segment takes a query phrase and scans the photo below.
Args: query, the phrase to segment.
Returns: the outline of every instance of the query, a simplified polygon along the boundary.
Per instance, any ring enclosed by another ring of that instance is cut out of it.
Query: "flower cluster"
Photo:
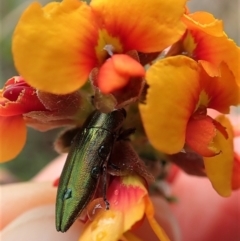
[[[234,132],[231,123],[225,115],[230,113],[230,107],[240,105],[240,74],[239,70],[240,48],[225,34],[221,21],[214,18],[211,14],[204,12],[189,13],[186,7],[186,0],[155,0],[151,1],[135,0],[92,0],[89,4],[79,0],[64,0],[60,2],[52,2],[43,7],[38,3],[31,4],[22,15],[14,31],[12,48],[15,65],[21,77],[14,77],[7,81],[1,92],[0,113],[0,131],[4,137],[1,141],[3,152],[0,159],[4,162],[15,157],[23,148],[26,138],[26,124],[41,131],[61,126],[73,125],[78,126],[82,121],[81,110],[88,95],[93,96],[92,105],[103,112],[110,112],[116,109],[125,108],[131,120],[136,119],[137,133],[131,140],[136,150],[149,151],[149,144],[172,162],[174,155],[183,154],[176,163],[185,170],[189,170],[188,166],[200,159],[201,172],[208,177],[216,191],[223,196],[229,196],[231,191],[240,187],[240,160],[233,147]],[[111,207],[110,211],[100,210],[86,225],[80,240],[126,240],[133,235],[130,231],[137,222],[147,218],[153,230],[161,241],[170,240],[154,218],[154,212],[145,181],[146,176],[142,170],[112,178],[107,194]],[[122,163],[130,166],[135,162],[130,155],[123,157]],[[212,109],[221,114],[215,118],[210,114]],[[18,139],[12,144],[13,136],[17,133]],[[199,171],[196,164],[196,170],[190,170],[193,174]],[[10,145],[15,147],[9,152]],[[190,159],[188,153],[193,153]]]

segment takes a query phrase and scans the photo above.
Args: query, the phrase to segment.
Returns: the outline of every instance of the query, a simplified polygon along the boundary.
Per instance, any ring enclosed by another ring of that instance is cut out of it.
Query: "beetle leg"
[[[106,208],[106,210],[109,210],[110,204],[107,199],[107,167],[104,163],[103,168],[103,198]]]
[[[117,138],[117,141],[122,140],[130,140],[129,137],[131,135],[135,133],[136,128],[128,128],[130,129],[123,130],[121,131]]]

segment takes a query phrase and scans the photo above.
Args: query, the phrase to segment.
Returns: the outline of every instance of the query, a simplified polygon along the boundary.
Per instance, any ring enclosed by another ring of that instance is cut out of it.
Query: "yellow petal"
[[[160,51],[174,43],[181,37],[185,30],[185,26],[180,20],[183,15],[185,8],[186,0],[150,0],[152,1],[138,0],[125,1],[119,0],[110,1],[108,0],[91,0],[91,6],[95,14],[97,15],[102,26],[114,37],[119,37],[123,46],[125,51],[134,50],[145,52],[155,52]]]
[[[73,91],[81,87],[86,81],[91,70],[97,61],[94,48],[97,42],[97,29],[95,25],[90,7],[84,2],[76,0],[64,0],[60,3],[51,3],[42,8],[39,3],[33,3],[28,7],[21,17],[13,35],[13,55],[15,64],[18,71],[29,84],[40,90],[57,94],[65,94]]]
[[[196,104],[198,101],[200,90],[198,76],[198,67],[196,62],[189,58],[182,56],[177,56],[158,61],[157,63],[150,67],[146,75],[147,83],[149,87],[147,91],[146,104],[140,104],[139,108],[140,110],[145,130],[150,141],[155,148],[163,152],[170,154],[177,153],[183,148],[185,141],[185,134],[188,121],[195,108]]]
[[[122,236],[123,232],[123,213],[117,211],[107,210],[109,211],[104,211],[99,213],[93,222],[88,223],[88,225],[84,230],[82,234],[79,239],[79,241],[108,241],[117,240]]]
[[[206,173],[212,184],[214,189],[222,196],[226,196],[224,197],[230,196],[231,192],[231,182],[233,166],[234,157],[233,148],[233,132],[230,121],[223,115],[220,116],[215,119],[227,128],[228,135],[228,139],[226,139],[218,130],[216,137],[214,141],[220,146],[221,150],[222,150],[220,154],[213,157],[207,158],[203,158],[206,171]]]
[[[162,228],[157,222],[154,217],[154,210],[153,205],[149,197],[147,197],[145,198],[146,204],[146,216],[149,222],[149,223],[157,237],[162,241],[170,241],[170,240],[165,232]]]

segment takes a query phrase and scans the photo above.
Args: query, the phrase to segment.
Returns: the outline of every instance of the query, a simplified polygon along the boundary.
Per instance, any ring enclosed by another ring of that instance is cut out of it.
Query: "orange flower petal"
[[[186,14],[184,15],[182,19],[185,24],[187,25],[188,29],[191,29],[200,30],[213,36],[223,36],[223,23],[221,20],[215,19],[213,15],[207,12],[194,12],[196,13]]]
[[[57,94],[63,94],[71,92],[81,87],[86,81],[91,70],[97,61],[94,48],[97,42],[97,29],[95,25],[90,7],[84,2],[76,0],[64,0],[60,3],[51,3],[42,8],[39,3],[32,3],[23,14],[15,30],[13,38],[13,55],[15,64],[18,71],[29,84],[40,90]]]
[[[204,71],[202,70],[200,73],[200,77],[201,85],[204,90],[207,94],[209,98],[208,108],[211,108],[223,113],[227,114],[230,110],[230,106],[235,105],[235,106],[239,104],[240,102],[240,87],[238,86],[232,73],[228,67],[225,63],[223,63],[219,66],[220,68],[221,76],[212,78]]]
[[[128,83],[129,79],[130,79],[129,76],[122,75],[118,73],[114,67],[113,62],[111,59],[108,59],[103,65],[100,69],[98,76],[98,86],[102,93],[106,93],[104,94],[110,93],[115,90],[119,89]]]
[[[210,76],[221,76],[220,67],[221,62],[225,62],[233,73],[236,80],[239,84],[240,73],[239,75],[238,63],[239,62],[235,60],[240,58],[240,51],[234,42],[225,35],[222,37],[213,37],[209,35],[205,35],[205,37],[203,33],[197,33],[194,37],[197,43],[197,47],[194,52],[195,59],[198,59],[206,71]]]
[[[0,137],[1,135],[0,144],[0,162],[4,162],[10,160],[14,158],[20,153],[24,146],[26,141],[26,126],[24,121],[21,115],[17,115],[19,116],[5,117],[0,117]]]
[[[184,24],[180,20],[185,10],[184,7],[186,3],[186,0],[167,0],[169,1],[161,0],[144,1],[134,0],[128,1],[116,0],[112,1],[106,0],[92,0],[90,4],[94,12],[98,17],[101,24],[112,36],[120,38],[120,42],[123,43],[124,49],[125,51],[134,50],[145,52],[155,52],[160,51],[174,43],[181,37],[185,30]]]
[[[178,56],[176,57],[171,57],[159,61],[150,67],[146,75],[147,83],[149,86],[146,98],[146,104],[140,104],[139,108],[140,110],[145,130],[153,146],[160,151],[170,154],[177,153],[183,148],[185,141],[185,134],[187,126],[187,123],[194,110],[199,97],[200,89],[198,77],[198,64],[193,60],[183,56]]]
[[[113,55],[111,59],[112,59],[114,67],[119,74],[131,76],[136,77],[141,76],[142,78],[145,74],[145,71],[142,65],[134,59],[131,57],[125,54],[117,54]]]
[[[131,77],[142,77],[145,75],[145,71],[143,67],[141,64],[129,56],[124,54],[116,54],[106,61],[100,69],[98,77],[98,86],[104,94],[105,93],[110,93],[125,86],[130,80]]]
[[[217,155],[221,151],[217,147],[213,141],[213,140],[216,135],[216,128],[211,117],[207,116],[204,116],[204,117],[196,119],[191,118],[187,125],[186,134],[186,144],[193,150],[199,154],[203,156],[209,157]]]
[[[190,34],[194,40],[196,47],[192,53],[192,46],[186,43],[193,42],[184,40],[185,46],[184,44],[185,49],[188,53],[192,54],[193,58],[199,61],[210,76],[221,76],[220,67],[220,63],[225,62],[228,66],[231,71],[232,71],[237,83],[240,85],[240,79],[239,64],[236,60],[240,58],[240,48],[230,39],[226,35],[222,28],[222,22],[218,20],[213,18],[213,16],[207,13],[202,12],[189,15],[185,15],[183,19],[188,28]],[[186,35],[186,38],[189,38],[189,35]]]
[[[137,221],[141,220],[144,214],[145,207],[145,203],[143,197],[147,195],[147,191],[143,184],[144,180],[137,176],[126,176],[122,178],[118,177],[114,178],[113,182],[111,184],[108,190],[108,199],[110,203],[110,207],[112,210],[121,211],[124,215],[124,232],[130,229]]]
[[[218,155],[209,158],[204,156],[204,163],[207,175],[212,184],[214,189],[222,196],[230,196],[232,188],[231,183],[232,178],[233,162],[234,158],[233,147],[233,132],[231,124],[229,120],[223,115],[220,116],[215,119],[220,123],[227,128],[229,138],[227,139],[223,136],[221,132],[217,131],[216,137],[214,141],[220,147],[221,151]]]
[[[8,101],[5,102],[0,104],[0,116],[4,117],[18,115],[22,115],[24,112],[24,107],[21,103],[13,102],[6,102]]]
[[[8,116],[19,115],[31,112],[32,111],[47,111],[46,109],[40,102],[37,98],[33,98],[36,96],[32,96],[32,98],[29,96],[27,96],[21,95],[17,101],[15,102],[6,102],[3,104],[2,102],[0,105],[0,116]]]

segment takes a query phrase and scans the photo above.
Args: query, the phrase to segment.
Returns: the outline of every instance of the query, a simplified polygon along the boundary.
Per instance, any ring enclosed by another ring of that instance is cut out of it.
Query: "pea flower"
[[[148,220],[150,225],[157,236],[161,241],[170,241],[163,229],[159,226],[154,218],[154,213],[153,206],[149,197],[148,192],[144,184],[145,182],[143,179],[136,175],[133,176],[115,177],[108,189],[108,199],[111,205],[111,209],[107,211],[103,210],[103,209],[95,215],[93,221],[87,223],[79,240],[79,241],[96,240],[102,240],[107,241],[114,240],[118,240],[124,237],[126,238],[131,235],[129,231],[134,224],[146,217]],[[93,205],[93,212],[95,212],[99,205],[95,205],[95,209]]]
[[[11,159],[20,152],[26,140],[26,124],[40,130],[45,130],[59,126],[68,125],[78,125],[82,106],[82,93],[79,89],[87,83],[89,78],[94,91],[92,101],[97,109],[101,109],[102,102],[106,112],[127,106],[136,101],[142,101],[139,105],[140,120],[137,109],[135,116],[140,127],[138,142],[143,151],[153,152],[149,143],[142,149],[142,140],[149,142],[159,151],[170,155],[182,152],[193,153],[201,157],[201,169],[199,173],[207,175],[215,190],[222,196],[230,196],[232,189],[238,189],[239,164],[233,150],[233,131],[230,123],[224,115],[214,118],[207,113],[210,108],[227,115],[231,106],[240,104],[240,83],[239,72],[236,60],[240,57],[240,50],[233,41],[228,38],[222,28],[222,23],[206,13],[184,14],[185,0],[122,1],[92,0],[89,4],[79,0],[64,0],[60,3],[52,2],[43,7],[38,3],[31,4],[23,14],[14,32],[12,49],[15,65],[21,76],[8,81],[1,92],[0,115],[1,132],[6,136],[3,160]],[[95,199],[87,208],[89,216],[79,240],[139,240],[132,232],[137,225],[147,219],[153,231],[161,241],[170,241],[155,219],[153,206],[148,193],[146,181],[150,176],[144,164],[139,163],[139,156],[129,147],[128,136],[121,136],[114,144],[111,156],[113,166],[120,167],[117,175],[108,164],[107,169],[109,175],[107,197],[110,204],[110,210],[105,210],[105,206],[101,207],[99,199]],[[18,131],[19,139],[13,152],[9,154],[10,138],[15,131],[16,124],[21,127]],[[152,63],[160,52],[165,52],[171,46],[164,59],[159,59]],[[129,107],[129,113],[137,106]],[[146,72],[144,65],[150,65]],[[124,148],[124,155],[119,154]],[[71,145],[71,140],[67,143]]]
[[[41,8],[40,3],[32,3],[23,14],[16,27],[13,38],[13,55],[16,68],[29,84],[40,90],[57,94],[65,94],[75,91],[85,84],[92,70],[97,67],[98,71],[96,84],[103,93],[109,93],[127,85],[131,78],[144,77],[145,72],[140,62],[129,56],[129,51],[136,51],[144,53],[160,52],[178,40],[185,31],[185,26],[181,21],[184,11],[185,0],[172,1],[156,0],[150,2],[133,0],[129,1],[92,0],[89,6],[84,1],[74,0],[64,0],[60,3],[52,2]]]
[[[220,195],[229,196],[231,192],[231,177],[236,175],[232,174],[233,162],[233,150],[231,129],[229,123],[225,120],[223,124],[207,115],[207,109],[214,109],[224,114],[228,114],[230,106],[237,106],[240,102],[240,92],[238,62],[235,60],[240,58],[240,48],[230,39],[227,36],[223,30],[222,21],[215,19],[211,14],[204,12],[197,12],[192,14],[187,13],[183,16],[182,20],[187,27],[187,30],[181,39],[171,47],[166,56],[185,55],[197,62],[195,63],[189,59],[184,59],[190,63],[182,61],[182,65],[187,65],[191,68],[195,65],[198,69],[200,86],[194,86],[194,76],[189,76],[182,83],[180,71],[177,75],[177,69],[181,68],[180,61],[181,57],[173,59],[166,59],[161,61],[149,70],[147,76],[147,82],[150,86],[145,106],[140,107],[146,131],[152,143],[159,150],[171,154],[171,155],[179,152],[181,148],[188,152],[193,152],[197,155],[189,155],[187,156],[199,161],[189,164],[185,161],[179,165],[189,171],[198,175],[204,175],[204,168],[208,176],[214,187]],[[167,121],[163,121],[156,118],[151,122],[146,115],[152,107],[154,102],[158,101],[163,103],[163,110],[155,111],[156,116],[172,116]],[[167,130],[165,136],[165,131],[161,133],[157,132],[153,133],[153,127],[152,122],[159,122],[158,129]],[[170,68],[176,73],[175,80],[169,80]],[[153,97],[160,90],[164,93],[157,99]],[[188,116],[183,126],[179,121],[180,119]],[[171,113],[164,109],[168,104],[171,109]],[[186,110],[192,108],[192,112],[189,117]],[[167,147],[162,141],[167,139],[167,144],[172,143]],[[176,160],[178,153],[172,158],[179,164],[180,161]],[[173,102],[179,107],[172,112],[174,106]],[[182,66],[182,71],[187,77],[187,73]],[[238,163],[234,161],[235,170],[237,169]],[[204,164],[200,161],[203,157]],[[161,82],[165,75],[165,81]],[[174,115],[179,112],[178,117]],[[173,123],[176,117],[177,122]],[[178,132],[181,128],[182,133]]]
[[[232,73],[225,63],[221,65],[221,77],[210,77],[201,66],[196,61],[184,56],[177,56],[160,60],[150,67],[147,73],[146,77],[149,87],[145,104],[140,104],[140,111],[145,129],[148,137],[154,147],[163,153],[172,154],[180,152],[183,148],[192,150],[207,159],[208,158],[225,159],[227,155],[231,164],[233,160],[233,147],[231,152],[227,151],[230,147],[224,144],[231,135],[226,131],[225,125],[207,115],[207,108],[211,108],[223,113],[229,113],[230,105],[239,105],[239,88]],[[214,165],[210,168],[206,167],[207,174],[212,183],[216,181],[218,188],[214,185],[216,190],[223,195],[229,195],[231,190],[230,183],[232,166],[227,164],[222,160],[226,164],[220,172],[220,162],[204,161],[205,165]],[[226,189],[222,185],[224,182],[217,181],[216,174],[217,171],[228,180]],[[222,170],[228,166],[228,175]],[[215,167],[219,164],[219,168]],[[168,118],[162,118],[163,116]]]
[[[209,76],[221,76],[221,65],[223,61],[232,72],[236,81],[240,86],[240,79],[238,63],[236,60],[240,58],[240,49],[226,34],[223,29],[223,25],[222,21],[214,18],[214,16],[209,13],[205,12],[197,12],[193,13],[188,13],[184,14],[182,20],[187,27],[187,29],[184,35],[180,41],[173,46],[168,55],[179,54],[181,53],[192,58],[200,63]]]
[[[23,78],[19,76],[16,76],[9,79],[5,84],[0,93],[0,132],[2,137],[1,140],[1,153],[0,160],[1,162],[10,160],[17,156],[25,145],[27,132],[26,126],[30,126],[38,130],[43,131],[65,125],[72,125],[76,123],[76,115],[82,101],[80,93],[76,92],[69,95],[59,96],[39,91],[27,84]]]
[[[6,161],[15,157],[22,149],[25,143],[26,139],[26,126],[22,114],[35,110],[36,111],[46,111],[46,109],[36,96],[36,90],[24,82],[20,77],[10,79],[6,82],[4,87],[1,91],[0,116],[0,130],[2,138],[1,139],[1,161]],[[14,138],[15,135],[18,138]]]

